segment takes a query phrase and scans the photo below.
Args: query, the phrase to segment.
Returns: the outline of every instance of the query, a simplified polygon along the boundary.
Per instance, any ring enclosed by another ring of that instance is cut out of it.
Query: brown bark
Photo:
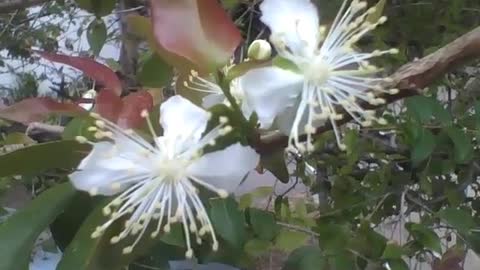
[[[395,95],[384,96],[388,104],[410,96],[419,94],[421,89],[426,87],[455,67],[470,60],[480,59],[480,26],[473,30],[460,37],[437,51],[421,59],[406,64],[402,66],[391,76],[394,82],[392,88],[397,88],[401,91]],[[280,148],[288,146],[288,137],[283,135],[275,135],[267,138],[260,139],[254,144],[257,151],[261,153],[270,153]],[[320,134],[331,129],[330,125],[319,127],[316,133]],[[344,114],[344,119],[337,122],[339,125],[344,124],[352,119],[348,114]],[[369,108],[374,109],[380,107],[367,104],[363,104],[365,108]]]

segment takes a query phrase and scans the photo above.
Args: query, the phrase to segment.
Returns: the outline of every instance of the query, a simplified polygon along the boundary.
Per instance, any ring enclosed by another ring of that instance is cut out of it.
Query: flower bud
[[[270,58],[271,57],[272,49],[270,43],[264,40],[262,40],[258,39],[258,40],[253,41],[250,45],[248,49],[248,58],[255,60],[266,60]]]

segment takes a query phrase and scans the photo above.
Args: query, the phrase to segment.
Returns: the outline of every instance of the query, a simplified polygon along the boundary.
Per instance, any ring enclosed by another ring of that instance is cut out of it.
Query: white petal
[[[121,179],[129,175],[133,176],[148,173],[148,168],[144,167],[148,164],[147,159],[133,153],[123,152],[118,152],[114,145],[108,142],[100,142],[95,144],[90,154],[82,160],[77,170],[69,176],[71,181],[76,188],[87,192],[96,189],[98,194],[107,195],[112,195],[127,187],[125,184],[121,189],[113,189],[112,185]],[[127,156],[128,154],[128,159],[122,158]]]
[[[217,94],[210,94],[206,96],[202,99],[202,107],[208,109],[218,104],[222,104],[224,102],[225,98],[226,97],[222,94],[221,93]]]
[[[303,53],[306,47],[308,52],[312,53],[318,45],[319,35],[319,19],[316,7],[310,0],[264,0],[260,7],[262,14],[261,19],[270,29],[273,35],[283,35],[286,45],[297,55],[308,56]]]
[[[281,113],[290,106],[293,106],[302,88],[303,80],[302,76],[293,72],[275,67],[266,67],[248,71],[242,78],[242,88],[245,92],[247,102],[251,109],[255,111],[263,128],[269,128],[277,115]]]
[[[259,159],[259,155],[250,147],[242,146],[239,142],[222,150],[206,154],[188,168],[189,174],[218,188],[231,192],[235,190],[248,172],[252,170],[258,165]]]
[[[160,123],[163,128],[165,137],[176,136],[187,138],[191,138],[194,140],[199,140],[205,129],[209,118],[208,113],[188,100],[178,95],[170,98],[160,106]]]

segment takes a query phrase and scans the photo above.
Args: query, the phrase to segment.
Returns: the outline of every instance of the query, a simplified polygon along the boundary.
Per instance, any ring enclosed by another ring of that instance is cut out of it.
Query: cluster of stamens
[[[154,130],[147,111],[143,111],[142,115],[146,120],[155,142],[154,146],[133,131],[124,129],[94,113],[91,115],[95,119],[95,125],[88,128],[97,140],[105,140],[112,143],[111,151],[105,154],[105,158],[122,158],[133,161],[136,157],[141,156],[151,164],[137,164],[146,168],[142,171],[137,171],[133,168],[126,169],[125,175],[114,181],[109,188],[116,193],[122,192],[103,208],[103,214],[110,218],[92,233],[93,238],[99,237],[116,221],[126,219],[123,230],[117,235],[113,236],[109,241],[114,244],[131,237],[135,240],[123,249],[123,253],[130,253],[139,242],[148,230],[151,238],[156,238],[161,232],[170,233],[173,224],[178,223],[182,225],[187,246],[186,257],[192,259],[193,253],[191,235],[195,237],[197,244],[202,244],[202,237],[208,234],[211,236],[212,248],[215,252],[218,248],[218,241],[206,210],[198,194],[197,186],[201,186],[214,192],[223,198],[228,197],[228,192],[218,188],[188,173],[188,166],[201,158],[203,148],[208,145],[215,145],[217,138],[227,134],[233,129],[228,124],[228,117],[219,117],[219,125],[211,130],[194,144],[187,143],[188,147],[184,147],[186,141],[192,138],[194,134],[169,135],[158,137]],[[96,144],[85,137],[79,136],[76,140],[81,143]],[[135,146],[133,150],[123,151],[126,142]],[[89,192],[92,196],[100,193],[98,188],[92,188]]]
[[[224,95],[223,91],[219,85],[199,76],[198,72],[191,70],[188,77],[188,81],[184,81],[183,85],[188,89],[207,94]],[[235,78],[231,80],[229,88],[231,94],[239,104],[243,101],[244,97],[243,92],[240,87],[240,82],[238,78]],[[229,106],[229,102],[226,98],[223,103]]]
[[[380,96],[387,94],[397,94],[399,90],[390,88],[394,80],[390,78],[377,78],[373,76],[382,70],[369,63],[369,59],[388,54],[397,54],[399,49],[377,50],[370,53],[356,52],[353,46],[358,41],[367,33],[373,30],[387,20],[385,16],[381,17],[375,22],[370,22],[368,17],[376,12],[375,6],[363,12],[367,5],[365,1],[354,0],[347,9],[346,0],[330,29],[329,33],[325,36],[325,27],[320,27],[318,43],[313,46],[304,40],[305,50],[296,53],[286,46],[286,42],[281,34],[274,35],[272,40],[280,55],[296,64],[299,70],[304,76],[304,81],[301,99],[291,131],[289,141],[289,148],[296,148],[303,152],[313,150],[312,137],[315,133],[317,127],[329,121],[333,128],[338,146],[344,150],[345,146],[342,141],[337,121],[342,120],[344,116],[342,113],[346,113],[362,126],[369,126],[376,122],[380,124],[386,124],[385,119],[376,117],[374,111],[361,108],[365,103],[375,106],[385,104],[386,100]],[[307,135],[306,146],[301,142],[299,137],[303,134]],[[307,124],[303,126],[304,118],[307,117]],[[311,47],[316,48],[311,52],[307,51]],[[296,32],[301,33],[299,28]]]

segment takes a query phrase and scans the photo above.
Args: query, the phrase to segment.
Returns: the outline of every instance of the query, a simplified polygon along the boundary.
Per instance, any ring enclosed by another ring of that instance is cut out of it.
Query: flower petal
[[[90,154],[84,158],[78,167],[78,170],[69,175],[70,179],[76,189],[86,191],[88,192],[95,189],[97,194],[108,195],[112,195],[122,190],[122,185],[120,189],[113,189],[112,185],[127,176],[131,176],[132,180],[136,175],[140,175],[148,173],[148,168],[139,165],[142,164],[148,164],[146,158],[140,159],[141,155],[137,155],[137,160],[128,158],[129,159],[124,158],[127,153],[118,153],[118,149],[116,149],[114,145],[108,142],[100,142],[95,144]],[[123,185],[123,189],[127,187],[127,185]]]
[[[302,88],[303,80],[302,76],[293,72],[275,67],[266,67],[248,71],[242,78],[241,83],[245,92],[247,104],[257,113],[260,122],[263,128],[269,128],[272,124],[276,116],[284,111],[288,107],[294,105]]]
[[[160,123],[163,128],[165,137],[173,136],[174,137],[191,138],[196,141],[199,140],[206,127],[209,117],[208,113],[188,100],[180,96],[177,95],[170,98],[160,106]]]
[[[208,109],[218,104],[221,104],[225,101],[225,97],[222,92],[218,94],[210,94],[206,96],[202,99],[202,107]]]
[[[269,27],[273,35],[282,35],[287,46],[291,49],[294,54],[306,56],[304,52],[306,47],[308,52],[312,53],[318,45],[319,37],[319,19],[316,7],[310,0],[264,0],[260,7],[262,14],[261,20]]]
[[[218,188],[231,192],[236,189],[246,174],[257,166],[260,158],[258,154],[250,147],[242,146],[239,142],[222,150],[206,154],[188,168],[189,174]]]

